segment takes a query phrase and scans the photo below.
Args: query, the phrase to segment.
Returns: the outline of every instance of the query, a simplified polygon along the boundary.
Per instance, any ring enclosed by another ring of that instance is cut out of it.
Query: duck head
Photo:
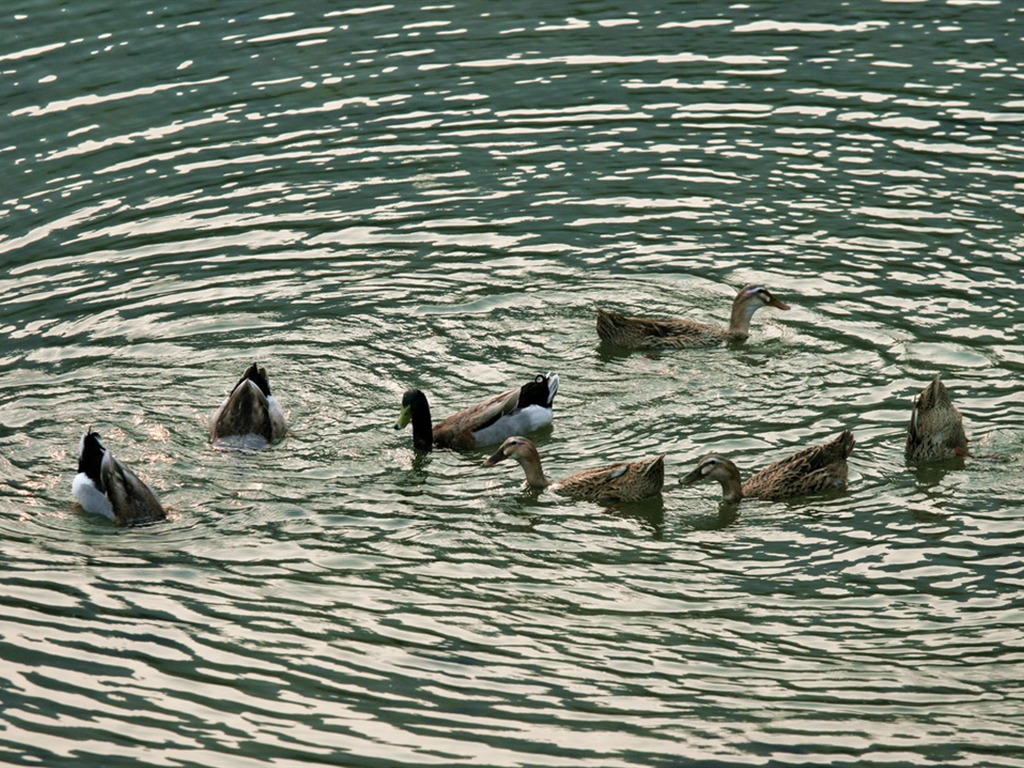
[[[789,310],[790,306],[777,298],[766,287],[759,285],[749,285],[742,288],[737,297],[736,302],[753,304],[757,308],[760,306],[768,306],[783,310]]]
[[[520,436],[513,436],[506,439],[493,454],[483,462],[483,466],[493,466],[507,458],[513,458],[521,463],[537,456],[537,450],[533,443],[527,438]]]
[[[706,480],[716,480],[722,485],[724,501],[731,503],[738,503],[742,497],[741,485],[739,471],[735,464],[730,460],[718,455],[709,455],[702,458],[695,469],[682,478],[679,482],[684,485],[691,485]]]
[[[766,306],[782,310],[789,310],[790,306],[777,298],[764,286],[752,284],[741,289],[734,300],[730,322],[729,331],[730,335],[737,338],[745,338],[749,332],[749,325],[752,317],[757,310]]]
[[[393,427],[397,430],[402,429],[412,422],[414,449],[421,451],[431,451],[433,446],[433,437],[432,424],[429,404],[426,396],[420,389],[412,388],[404,393],[399,414]]]

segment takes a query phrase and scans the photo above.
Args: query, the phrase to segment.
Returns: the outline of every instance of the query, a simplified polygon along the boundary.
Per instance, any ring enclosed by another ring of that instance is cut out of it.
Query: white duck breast
[[[513,413],[504,415],[492,424],[473,433],[478,445],[489,445],[499,443],[511,435],[525,434],[534,431],[551,423],[553,419],[553,408],[539,405],[530,405]]]
[[[491,423],[473,432],[476,445],[481,446],[501,443],[510,436],[526,434],[550,424],[553,419],[553,402],[558,390],[559,378],[557,373],[548,372],[546,376],[539,376],[520,389],[509,392],[502,406],[501,415]]]
[[[110,500],[103,491],[99,489],[94,481],[85,472],[79,472],[74,478],[72,486],[72,493],[84,510],[93,514],[101,515],[112,521],[116,520]]]

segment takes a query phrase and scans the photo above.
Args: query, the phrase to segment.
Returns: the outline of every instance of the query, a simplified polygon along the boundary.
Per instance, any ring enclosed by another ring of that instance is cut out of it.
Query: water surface
[[[476,765],[510,766],[789,765],[1024,766],[1021,704],[1024,358],[1020,279],[1024,101],[1019,5],[1006,2],[858,2],[841,5],[582,3],[306,4],[291,11],[247,4],[53,3],[18,0],[0,12],[0,74],[4,85],[0,254],[0,535],[4,540],[0,760],[15,765]],[[660,452],[668,455],[664,498],[617,509],[525,493],[517,466],[480,467],[486,453],[414,455],[410,434],[391,429],[403,390],[422,387],[440,416],[550,369],[562,376],[554,425],[537,436],[549,475]],[[857,436],[847,494],[788,503],[745,502],[738,514],[721,514],[715,487],[676,485],[703,452],[725,452],[747,472],[847,428]],[[793,310],[760,312],[746,345],[695,352],[628,354],[598,346],[593,307],[725,323],[734,291],[750,281],[766,284]],[[156,489],[173,514],[165,524],[123,531],[79,511],[69,495],[79,437],[89,425]],[[294,430],[284,443],[254,455],[209,446],[205,419],[253,360],[265,365]],[[952,392],[980,459],[918,472],[904,465],[901,445],[914,394],[938,371]]]

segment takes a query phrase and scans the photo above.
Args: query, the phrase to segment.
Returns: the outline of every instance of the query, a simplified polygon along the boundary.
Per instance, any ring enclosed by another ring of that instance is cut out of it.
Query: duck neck
[[[415,449],[426,452],[431,451],[433,446],[433,433],[430,408],[425,396],[413,405],[411,412],[411,422],[413,434],[413,444]]]
[[[530,450],[514,456],[525,472],[527,484],[534,488],[545,488],[551,484],[544,474],[538,452],[534,448]]]
[[[754,314],[758,308],[758,304],[748,300],[736,300],[733,305],[728,331],[728,335],[733,338],[740,339],[744,339],[748,337],[749,333],[749,325]]]
[[[724,472],[718,474],[718,479],[721,485],[723,493],[723,501],[730,504],[736,504],[740,502],[743,497],[742,485],[740,475],[738,469],[733,465],[727,465]]]

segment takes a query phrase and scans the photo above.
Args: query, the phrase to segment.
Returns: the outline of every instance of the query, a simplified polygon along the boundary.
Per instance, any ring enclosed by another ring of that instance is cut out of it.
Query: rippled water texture
[[[1024,97],[1022,5],[1004,0],[820,3],[455,3],[433,4],[63,3],[15,0],[0,9],[0,264],[0,538],[0,763],[15,765],[303,766],[308,765],[638,766],[669,765],[1024,766],[1022,561]],[[422,387],[439,417],[550,369],[562,376],[553,426],[536,435],[549,475],[665,452],[667,481],[663,498],[618,509],[523,492],[518,466],[480,467],[486,452],[413,454],[410,432],[391,429],[404,390]],[[857,435],[847,494],[785,503],[745,502],[737,515],[719,509],[717,486],[677,484],[706,451],[725,452],[745,473],[847,428]],[[630,353],[598,346],[593,307],[725,323],[734,291],[751,281],[769,286],[792,310],[759,312],[746,345],[692,352]],[[69,494],[79,438],[89,425],[158,492],[172,516],[163,524],[122,530],[78,510]],[[205,420],[252,361],[265,365],[293,429],[286,441],[260,453],[210,447]],[[962,412],[976,457],[959,466],[910,469],[902,456],[912,397],[938,372]]]

